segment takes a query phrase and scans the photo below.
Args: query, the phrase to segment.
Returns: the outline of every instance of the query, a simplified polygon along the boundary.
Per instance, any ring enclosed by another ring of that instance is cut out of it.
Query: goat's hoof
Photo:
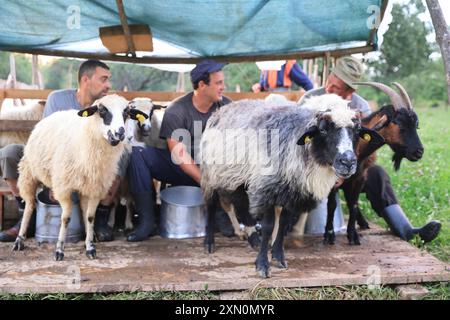
[[[335,243],[335,235],[334,230],[332,230],[324,233],[324,238],[323,243],[326,245],[334,245]]]
[[[64,252],[60,251],[55,251],[55,260],[58,261],[63,261],[64,257]]]
[[[24,245],[24,240],[22,239],[23,238],[17,237],[13,245],[12,251],[20,251],[24,250],[25,246]]]
[[[365,221],[358,221],[358,224],[359,228],[363,230],[370,229],[370,227],[368,223],[364,220]]]
[[[358,233],[356,231],[352,231],[347,234],[347,238],[349,242],[350,245],[360,245],[360,242]]]
[[[95,259],[96,257],[96,249],[94,248],[95,249],[86,250],[86,256],[90,259]]]
[[[248,238],[247,240],[250,245],[251,245],[252,249],[256,250],[258,251],[260,247],[261,243],[261,240],[257,232],[253,232]]]

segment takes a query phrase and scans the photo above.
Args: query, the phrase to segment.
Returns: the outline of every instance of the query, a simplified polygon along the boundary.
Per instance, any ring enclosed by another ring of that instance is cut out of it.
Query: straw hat
[[[334,74],[349,86],[354,89],[357,89],[357,85],[353,82],[360,82],[363,72],[363,68],[362,64],[359,60],[355,58],[350,56],[345,56],[347,57],[342,57],[336,60],[336,64],[332,71],[333,75]]]

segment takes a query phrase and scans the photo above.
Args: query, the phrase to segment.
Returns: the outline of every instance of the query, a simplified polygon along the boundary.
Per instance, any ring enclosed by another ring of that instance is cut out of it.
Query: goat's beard
[[[393,167],[394,165],[394,170],[397,171],[400,169],[400,165],[403,158],[403,155],[399,153],[395,152],[393,156],[392,157]]]

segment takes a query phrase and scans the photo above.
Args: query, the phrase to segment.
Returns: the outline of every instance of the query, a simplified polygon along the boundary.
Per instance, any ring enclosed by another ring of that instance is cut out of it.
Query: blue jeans
[[[197,182],[181,170],[180,166],[172,162],[170,151],[167,149],[161,149],[149,146],[144,148],[140,147],[133,147],[128,168],[129,184],[131,193],[134,194],[152,192],[153,188],[152,179],[156,179],[160,181],[169,183],[175,186],[178,185],[199,186]]]

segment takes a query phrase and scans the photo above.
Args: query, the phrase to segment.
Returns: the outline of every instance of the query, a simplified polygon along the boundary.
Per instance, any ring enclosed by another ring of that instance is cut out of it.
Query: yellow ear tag
[[[309,143],[311,140],[310,136],[306,136],[304,140],[305,144]]]
[[[143,115],[139,114],[137,114],[136,117],[138,121],[142,124],[145,120],[145,117]]]
[[[368,142],[372,139],[371,138],[370,134],[366,133],[363,135],[363,139]]]
[[[82,117],[87,117],[88,116],[88,112],[86,111],[85,110],[82,114]]]

